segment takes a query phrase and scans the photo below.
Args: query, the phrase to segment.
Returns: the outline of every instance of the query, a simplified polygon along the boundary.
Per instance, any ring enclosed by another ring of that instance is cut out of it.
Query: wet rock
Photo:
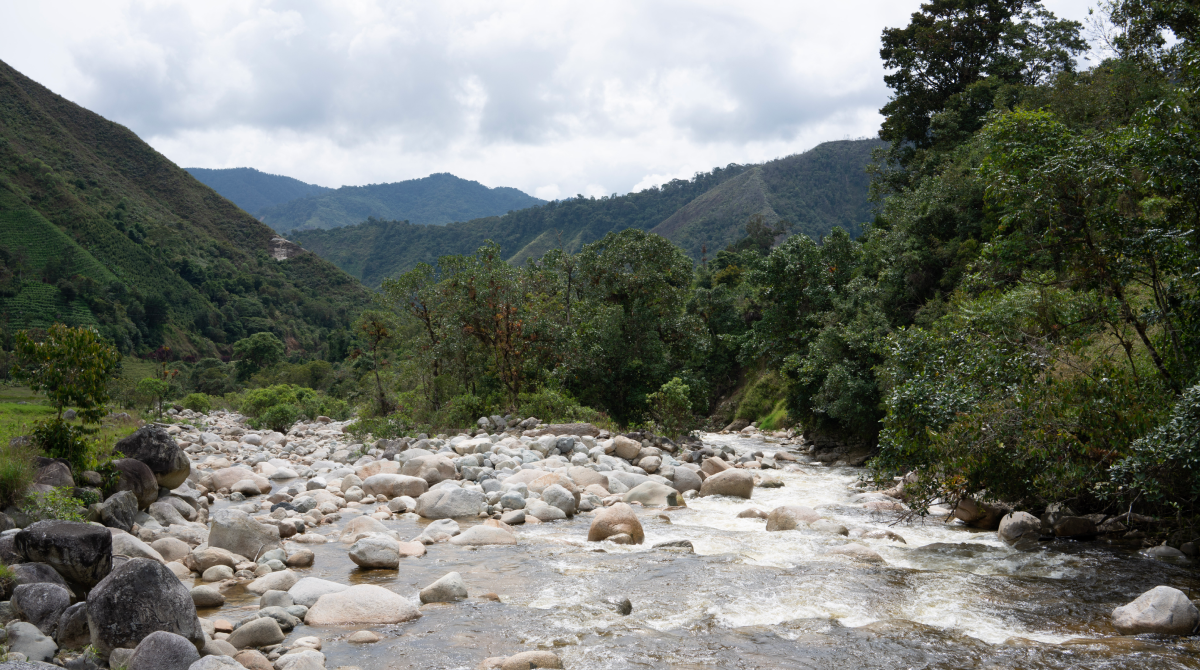
[[[865,562],[878,563],[885,563],[884,559],[876,552],[872,549],[864,545],[853,543],[828,549],[826,553],[832,555],[841,555]]]
[[[60,648],[69,649],[81,649],[90,644],[90,631],[87,620],[86,602],[80,602],[72,605],[64,610],[60,617],[56,628],[55,639]]]
[[[715,456],[705,459],[701,464],[701,471],[706,475],[711,476],[727,470],[732,469],[730,465],[720,457]]]
[[[233,568],[225,565],[214,565],[201,573],[201,580],[208,582],[218,582],[233,578],[235,574]]]
[[[589,528],[588,542],[610,540],[619,535],[625,535],[631,544],[642,544],[644,540],[644,532],[639,521],[631,506],[624,503],[618,503],[601,510],[596,514]]]
[[[218,547],[208,547],[206,548],[193,550],[185,562],[191,569],[202,573],[215,566],[226,566],[232,568],[237,564],[232,552]]]
[[[516,538],[509,532],[501,528],[482,525],[476,525],[449,540],[450,544],[461,546],[510,545],[518,544]]]
[[[501,516],[501,522],[511,526],[514,525],[520,525],[525,523],[526,514],[523,509],[517,509],[506,513]]]
[[[137,499],[139,509],[146,509],[158,499],[159,484],[154,474],[147,465],[138,460],[130,458],[111,460],[112,467],[120,473],[116,487],[116,491],[131,491]]]
[[[388,569],[398,569],[400,557],[396,541],[390,537],[380,536],[368,536],[358,540],[349,548],[349,557],[359,567],[371,569],[377,568]]]
[[[302,568],[307,567],[311,567],[314,563],[315,559],[315,555],[310,549],[301,549],[287,556],[285,563],[288,567]]]
[[[230,644],[225,640],[213,639],[209,639],[204,646],[200,653],[201,657],[214,656],[220,656],[233,657],[238,651],[234,646]]]
[[[962,498],[954,509],[954,516],[972,527],[985,530],[997,530],[1002,518],[1006,513],[1006,509],[994,504],[977,501],[970,498]]]
[[[624,616],[629,615],[632,611],[632,602],[627,598],[613,597],[611,598],[607,598],[604,602],[614,609],[614,611],[620,615]]]
[[[275,662],[274,667],[278,670],[323,670],[325,666],[325,659],[324,655],[317,651],[312,649],[303,649],[299,650],[293,650],[282,656]]]
[[[506,658],[500,666],[501,670],[529,670],[533,668],[562,668],[561,662],[556,655],[548,651],[527,651]]]
[[[1087,539],[1094,538],[1097,534],[1097,526],[1092,520],[1084,517],[1074,516],[1068,516],[1061,519],[1053,526],[1055,536],[1060,537],[1076,539]]]
[[[219,607],[225,603],[225,596],[215,587],[208,585],[200,585],[191,589],[190,594],[194,603],[197,608],[204,608]]]
[[[676,467],[671,477],[673,488],[682,493],[690,490],[699,491],[703,483],[699,475],[694,471],[686,467]]]
[[[814,510],[806,506],[792,505],[786,505],[774,509],[766,516],[767,520],[766,531],[780,531],[793,530],[798,528],[805,527],[814,522],[821,520],[820,515]]]
[[[380,534],[385,535],[389,533],[389,529],[382,523],[378,520],[368,516],[362,516],[353,519],[345,526],[339,540],[345,543],[351,543],[356,541],[365,535]]]
[[[416,498],[427,491],[429,486],[425,479],[415,476],[409,476],[398,474],[376,474],[366,478],[361,485],[363,490],[367,495],[383,496],[390,500],[402,496]]]
[[[663,542],[653,545],[653,549],[661,549],[671,551],[678,551],[688,553],[694,553],[694,546],[690,540],[683,539]]]
[[[40,562],[50,565],[70,583],[89,589],[106,576],[112,568],[112,538],[107,529],[85,523],[66,521],[39,521],[17,533],[14,543],[15,550],[29,562]]]
[[[744,518],[769,519],[769,512],[755,508],[747,508],[738,513],[737,518]]]
[[[1114,626],[1124,635],[1149,634],[1190,635],[1200,621],[1200,613],[1181,590],[1165,586],[1157,586],[1126,605],[1115,608],[1112,613]]]
[[[305,624],[317,626],[333,626],[363,624],[373,625],[392,624],[419,618],[420,612],[409,600],[385,588],[373,585],[355,585],[335,593],[328,593],[320,597],[310,608],[305,619]]]
[[[227,655],[212,654],[207,655],[193,663],[188,670],[244,670],[249,667],[242,664]],[[268,662],[266,668],[272,667]]]
[[[555,484],[546,488],[541,492],[542,498],[542,502],[549,506],[557,508],[563,512],[567,517],[573,516],[576,510],[576,500],[575,495],[559,484]]]
[[[1145,549],[1141,553],[1151,558],[1163,560],[1181,560],[1186,558],[1186,555],[1181,551],[1167,545],[1160,545]]]
[[[849,534],[850,537],[869,539],[883,539],[898,542],[902,544],[907,544],[906,540],[898,534],[892,531],[885,529],[875,529],[863,530],[861,529],[857,531],[851,530]]]
[[[347,642],[357,644],[366,644],[378,642],[381,639],[379,635],[371,631],[361,630],[352,634],[347,638]]]
[[[260,608],[273,607],[289,607],[295,604],[289,593],[285,591],[272,590],[265,593],[261,596],[259,604]]]
[[[301,623],[301,619],[292,615],[286,608],[275,606],[261,608],[257,614],[257,618],[268,617],[274,619],[283,631],[287,632],[292,630]],[[244,625],[245,621],[241,624]]]
[[[279,643],[283,641],[285,636],[279,624],[275,619],[268,616],[255,619],[237,628],[226,641],[238,649],[257,648]]]
[[[6,643],[9,653],[21,653],[31,662],[46,662],[51,660],[59,649],[54,640],[42,633],[36,626],[31,623],[19,621],[13,621],[6,625]]]
[[[1030,551],[1038,547],[1041,533],[1041,520],[1026,512],[1015,512],[1004,516],[1000,522],[997,533],[1000,539],[1010,546],[1019,551]]]
[[[318,600],[323,595],[342,592],[348,589],[347,585],[312,577],[304,577],[288,590],[288,593],[296,604],[311,608]]]
[[[466,585],[460,574],[456,572],[452,572],[445,575],[420,591],[419,596],[422,604],[445,602],[454,602],[468,598]]]
[[[189,592],[168,568],[152,560],[136,558],[116,567],[98,584],[92,589],[87,598],[87,614],[93,648],[105,656],[114,648],[132,648],[153,631],[164,631],[179,634],[190,640],[199,649],[204,645],[204,634]]]
[[[647,481],[633,488],[624,495],[623,501],[627,503],[637,502],[647,507],[681,506],[685,504],[681,493],[673,487],[652,481]]]
[[[729,469],[710,476],[704,480],[699,493],[700,497],[720,495],[750,499],[752,494],[754,483],[753,475],[745,470]]]
[[[272,572],[256,579],[245,587],[248,592],[261,595],[271,590],[276,590],[287,591],[300,581],[300,576],[296,573],[287,569],[276,572]]]
[[[115,493],[99,505],[99,518],[102,524],[108,527],[117,528],[127,532],[131,532],[138,509],[138,497],[131,491],[125,490]]]
[[[113,450],[129,458],[135,459],[145,464],[153,474],[159,486],[168,489],[174,489],[181,486],[191,472],[190,461],[185,453],[162,427],[152,424],[141,428],[131,435],[117,442]]]
[[[849,530],[844,526],[833,521],[825,519],[819,519],[809,524],[809,528],[816,531],[837,535],[845,536],[849,534]]]
[[[398,542],[397,547],[401,558],[419,557],[425,555],[426,552],[425,545],[419,542]]]
[[[280,547],[279,528],[257,522],[244,512],[236,509],[222,509],[213,514],[211,518],[212,522],[208,540],[210,546],[225,549],[233,553],[253,559],[266,551]]]
[[[61,585],[48,583],[20,584],[14,589],[11,601],[14,614],[34,625],[44,634],[54,637],[60,617],[71,603],[71,593]]]
[[[232,492],[240,494],[248,498],[254,497],[261,494],[261,490],[258,484],[253,479],[244,479],[236,482],[230,487]]]
[[[479,492],[448,486],[428,491],[420,496],[416,502],[416,513],[425,519],[444,519],[477,516],[486,504],[484,495]]]
[[[136,647],[128,665],[128,670],[188,670],[191,665],[200,658],[197,648],[192,642],[181,636],[168,632],[158,631],[148,635]]]

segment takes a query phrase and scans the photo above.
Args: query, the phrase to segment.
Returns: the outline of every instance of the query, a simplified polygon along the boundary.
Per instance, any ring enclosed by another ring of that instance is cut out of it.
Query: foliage
[[[286,352],[284,344],[272,333],[260,332],[235,342],[233,346],[233,352],[237,360],[236,366],[238,378],[244,380],[253,374],[282,360]]]
[[[785,399],[786,391],[784,381],[775,371],[768,371],[753,380],[748,386],[737,407],[733,419],[743,419],[754,422],[764,418],[773,412],[780,400]]]
[[[696,423],[691,409],[688,387],[678,376],[662,385],[658,391],[647,396],[647,401],[651,408],[651,413],[668,436],[678,437],[686,434]]]
[[[210,396],[204,393],[191,393],[184,397],[181,403],[184,408],[199,413],[207,413],[211,411],[212,407],[212,402]]]
[[[57,487],[49,491],[30,494],[21,508],[23,512],[33,520],[57,520],[81,522],[85,521],[83,502],[74,497],[70,489],[63,487]]]
[[[251,422],[255,427],[264,428],[283,433],[288,431],[302,416],[302,411],[296,406],[287,402],[270,406],[261,412],[255,420]]]
[[[1182,394],[1167,420],[1147,435],[1133,443],[1127,455],[1113,465],[1110,471],[1110,481],[1099,483],[1097,488],[1103,497],[1131,505],[1139,499],[1189,515],[1196,515],[1200,498],[1200,386],[1192,386]]]
[[[361,440],[369,435],[377,439],[393,439],[407,435],[411,431],[412,427],[406,417],[399,413],[395,413],[382,417],[360,417],[353,422],[345,426],[343,430]]]
[[[327,416],[341,421],[350,415],[350,409],[345,401],[328,396],[312,389],[290,385],[276,385],[270,387],[248,390],[237,402],[238,409],[251,419],[250,424],[256,427],[265,427],[285,433],[299,419],[313,420],[318,416]]]
[[[600,412],[581,405],[566,392],[547,386],[531,393],[522,393],[519,398],[518,414],[527,417],[535,417],[546,423],[594,422],[600,420]]]
[[[0,446],[0,508],[6,508],[19,502],[28,488],[33,482],[35,474],[33,450],[19,442],[13,443],[6,440],[6,444]]]
[[[164,399],[171,395],[173,391],[173,385],[165,380],[153,377],[140,379],[137,384],[136,389],[137,393],[149,399],[154,405],[156,409],[158,419],[161,420],[162,416],[162,407]]]

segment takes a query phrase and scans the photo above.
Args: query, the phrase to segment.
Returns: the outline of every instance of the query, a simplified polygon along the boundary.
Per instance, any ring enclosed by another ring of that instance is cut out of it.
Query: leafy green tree
[[[647,401],[651,408],[651,412],[668,436],[677,438],[687,433],[694,425],[693,413],[689,397],[690,393],[688,386],[678,377],[674,377],[657,391],[647,396]]]
[[[12,369],[13,376],[37,392],[44,392],[55,408],[56,414],[53,419],[40,423],[34,434],[35,442],[52,457],[67,459],[75,469],[84,470],[91,465],[87,438],[99,431],[94,425],[99,423],[105,412],[105,404],[109,401],[108,385],[119,364],[120,356],[116,349],[102,340],[96,331],[88,328],[77,328],[55,323],[40,340],[26,331],[19,331],[14,339],[14,348],[21,362]],[[81,425],[71,425],[64,420],[62,412],[69,407],[74,408]]]
[[[386,416],[396,408],[385,391],[379,370],[388,366],[387,354],[388,346],[394,338],[394,327],[388,314],[375,311],[366,311],[360,318],[357,325],[360,338],[365,349],[358,349],[351,353],[353,357],[362,359],[369,366],[374,378],[376,394],[377,412],[379,416]]]
[[[162,415],[162,408],[164,399],[172,393],[173,387],[169,381],[155,377],[150,377],[139,380],[136,386],[136,390],[138,394],[150,399],[154,403],[157,413],[157,418],[161,421]]]
[[[285,346],[274,334],[267,332],[259,332],[233,343],[233,355],[238,359],[236,363],[237,375],[240,380],[248,379],[253,374],[282,360],[286,350]]]

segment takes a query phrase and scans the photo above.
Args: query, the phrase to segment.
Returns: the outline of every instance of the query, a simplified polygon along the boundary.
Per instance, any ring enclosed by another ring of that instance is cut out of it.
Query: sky
[[[0,0],[0,59],[64,97],[127,127],[181,167],[251,167],[330,187],[401,181],[444,171],[491,186],[512,186],[544,199],[622,194],[732,163],[757,163],[807,150],[825,141],[876,136],[881,119],[877,110],[889,99],[878,49],[881,30],[906,25],[920,0],[756,1],[459,2],[207,0],[200,2],[93,0]],[[1095,0],[1046,0],[1044,4],[1061,17],[1083,22]]]

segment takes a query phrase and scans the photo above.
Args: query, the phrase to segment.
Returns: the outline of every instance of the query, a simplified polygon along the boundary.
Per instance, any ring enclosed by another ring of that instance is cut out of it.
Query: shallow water
[[[351,645],[343,640],[357,628],[298,627],[287,637],[320,636],[329,669],[350,664],[366,670],[389,668],[475,668],[482,659],[542,647],[557,652],[567,668],[1200,668],[1200,641],[1120,637],[1110,624],[1111,609],[1162,583],[1187,591],[1200,586],[1193,568],[1146,559],[1127,549],[1096,543],[1054,542],[1031,554],[1012,551],[995,536],[932,520],[893,526],[896,514],[871,512],[851,501],[861,469],[803,465],[773,474],[786,483],[781,489],[755,488],[753,500],[710,498],[689,500],[687,510],[640,510],[647,542],[637,547],[585,542],[591,514],[555,523],[517,527],[518,546],[470,548],[434,544],[421,559],[403,559],[400,570],[360,570],[349,560],[345,544],[304,545],[316,553],[315,567],[299,573],[345,583],[374,583],[415,599],[418,590],[450,571],[460,571],[472,596],[497,593],[500,603],[477,598],[461,603],[424,606],[420,620],[395,626],[371,627],[385,639],[372,645]],[[764,520],[735,518],[747,506],[768,510],[785,503],[806,505],[849,528],[890,528],[908,542],[848,538],[804,530],[766,533]],[[201,615],[235,620],[257,608],[257,596],[234,592],[220,610],[201,610]],[[887,564],[867,564],[822,552],[848,542],[866,544],[882,555]],[[706,441],[728,443],[743,452],[779,450],[777,445],[725,435],[706,435]],[[419,535],[423,521],[384,521],[405,539]],[[681,539],[692,541],[695,554],[653,548],[654,544]],[[604,600],[629,597],[634,612],[622,617]],[[345,520],[318,530],[336,539]]]

